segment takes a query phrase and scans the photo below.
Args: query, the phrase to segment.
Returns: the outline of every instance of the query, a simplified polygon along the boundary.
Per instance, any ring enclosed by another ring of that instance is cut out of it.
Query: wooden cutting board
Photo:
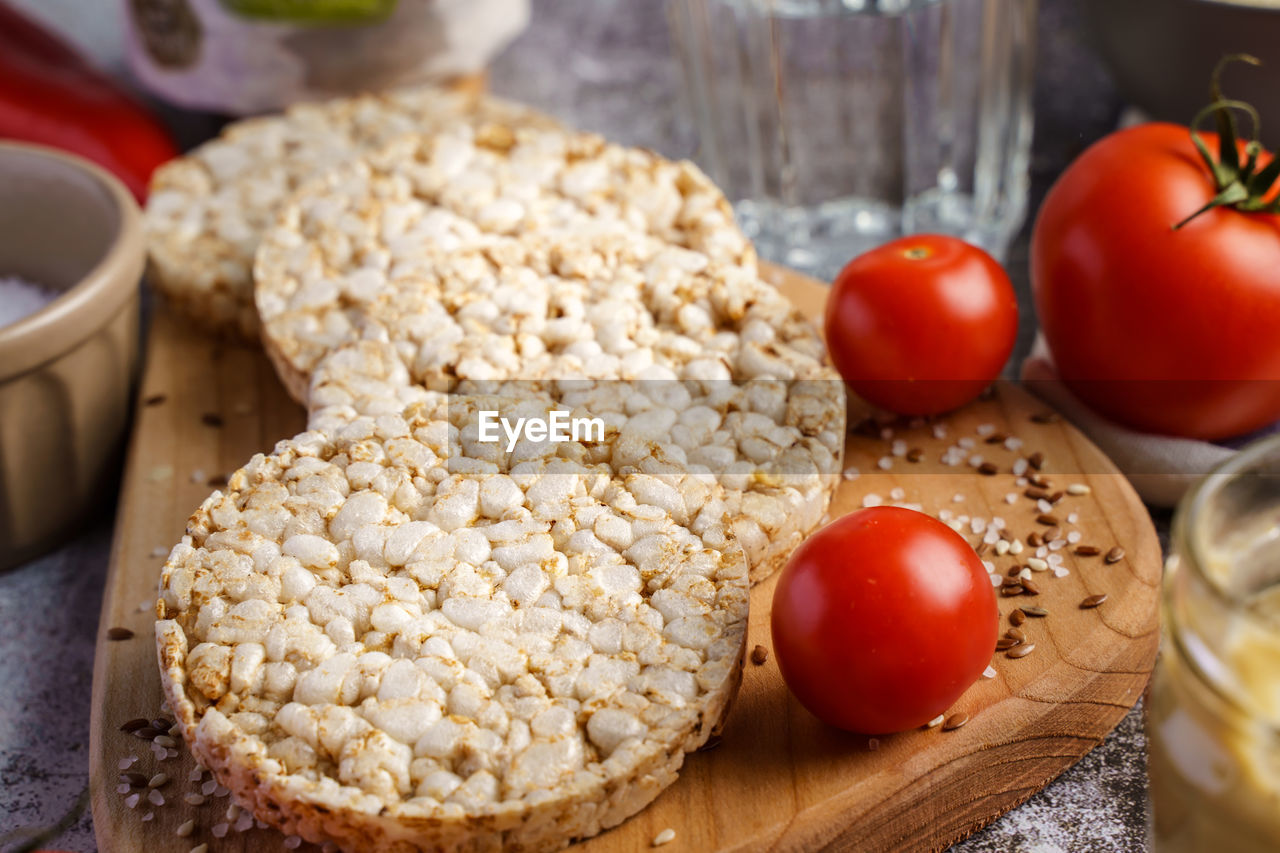
[[[870,494],[920,503],[928,511],[1001,519],[1021,537],[1044,527],[1034,522],[1039,510],[1010,473],[1016,458],[1040,451],[1055,490],[1077,482],[1091,487],[1089,495],[1065,497],[1052,513],[1077,518],[1083,544],[1123,548],[1126,556],[1113,564],[1060,549],[1068,575],[1038,572],[1039,597],[1000,598],[1001,614],[1033,602],[1051,613],[1023,626],[1036,651],[1020,660],[993,655],[994,676],[974,684],[952,710],[969,714],[969,723],[955,730],[924,729],[875,740],[827,729],[790,698],[772,656],[762,665],[747,663],[743,684],[717,747],[689,757],[678,782],[641,814],[577,848],[592,853],[644,850],[664,828],[676,830],[668,851],[924,850],[945,848],[1024,800],[1098,744],[1141,696],[1156,656],[1160,549],[1148,514],[1125,479],[1084,436],[1017,387],[1003,384],[991,395],[942,420],[946,437],[935,438],[932,425],[896,426],[892,438],[850,433],[846,464],[862,474],[842,482],[831,517],[853,510]],[[200,787],[187,779],[193,765],[188,754],[157,763],[147,743],[117,730],[129,718],[157,716],[161,699],[149,611],[164,555],[182,534],[187,517],[211,490],[210,484],[302,427],[302,411],[288,399],[260,351],[211,341],[160,312],[153,323],[103,605],[93,685],[91,768],[95,830],[102,850],[187,851],[202,841],[213,851],[280,850],[282,837],[271,829],[215,834],[230,801],[214,796],[201,806],[187,805],[182,798]],[[128,807],[117,789],[120,759],[138,755],[135,773],[166,772],[165,805]],[[779,284],[809,316],[819,316],[826,289],[812,280],[774,269]],[[753,591],[748,647],[768,647],[772,580]],[[964,436],[1000,473],[986,477],[966,463],[950,468],[939,461],[943,451]],[[985,441],[982,428],[1022,438],[1018,453]],[[1085,596],[1105,592],[1109,599],[1098,609],[1079,609]],[[988,555],[1001,571],[1032,552],[1017,557]],[[895,439],[899,450],[922,450],[919,463],[892,454]],[[135,631],[132,639],[109,641],[111,627]],[[189,838],[175,832],[188,818],[196,822]],[[863,416],[851,410],[851,426]]]

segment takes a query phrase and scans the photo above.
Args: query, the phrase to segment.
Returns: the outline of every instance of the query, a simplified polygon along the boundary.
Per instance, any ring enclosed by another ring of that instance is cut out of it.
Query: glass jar
[[[1241,853],[1280,851],[1280,435],[1248,446],[1201,482],[1184,499],[1175,518],[1173,552],[1166,569],[1163,606],[1164,642],[1152,684],[1148,713],[1149,771],[1154,813],[1154,849],[1160,853],[1220,850]]]
[[[741,223],[764,257],[829,280],[854,255],[905,234],[929,231],[955,234],[1000,256],[1021,223],[1026,209],[1032,121],[1032,96],[1036,0],[668,0],[668,11],[676,52],[684,73],[686,102],[699,135],[699,161],[733,201]]]

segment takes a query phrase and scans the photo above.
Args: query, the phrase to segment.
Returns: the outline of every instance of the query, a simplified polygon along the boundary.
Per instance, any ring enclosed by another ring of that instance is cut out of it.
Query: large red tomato
[[[873,735],[917,728],[947,710],[990,664],[998,634],[998,613],[993,586],[980,560],[966,540],[940,521],[922,513],[892,506],[858,510],[824,527],[800,545],[781,574],[773,598],[771,624],[775,653],[785,682],[801,703],[820,719],[839,728]]]
[[[1035,224],[1032,251],[1032,279],[1039,320],[1062,378],[1078,396],[1107,416],[1141,430],[1209,439],[1246,433],[1280,418],[1280,215],[1221,207],[1207,211],[1174,229],[1218,193],[1213,175],[1198,155],[1186,127],[1155,122],[1114,133],[1092,146],[1069,167],[1049,193]],[[1218,136],[1207,133],[1201,135],[1212,154],[1218,154]]]
[[[867,252],[851,261],[835,279],[825,307],[825,336],[833,362],[853,391],[873,404],[903,415],[930,415],[950,411],[972,400],[1000,373],[1015,343],[1018,318],[1016,298],[1006,273],[988,253],[954,237],[926,234],[901,238]]]

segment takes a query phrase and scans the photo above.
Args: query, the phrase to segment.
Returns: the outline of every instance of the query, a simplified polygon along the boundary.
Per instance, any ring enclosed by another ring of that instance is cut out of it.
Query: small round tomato
[[[866,734],[881,734],[917,728],[947,710],[990,664],[998,634],[998,610],[990,578],[972,547],[950,527],[923,513],[892,506],[858,510],[824,527],[800,545],[781,574],[773,598],[771,625],[775,653],[786,684],[806,708],[829,725]]]
[[[1016,298],[1007,274],[987,252],[956,238],[942,235],[916,235],[889,242],[854,259],[837,275],[825,307],[825,336],[834,364],[854,392],[872,404],[903,415],[931,415],[953,410],[972,400],[999,375],[1012,350],[1017,333],[1018,315]]]

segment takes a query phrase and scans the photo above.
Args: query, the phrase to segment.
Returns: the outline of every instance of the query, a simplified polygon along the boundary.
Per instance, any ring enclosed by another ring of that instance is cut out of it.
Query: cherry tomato
[[[825,308],[825,335],[834,364],[854,392],[875,405],[905,415],[933,415],[955,409],[975,398],[1001,372],[1016,339],[1018,316],[1016,298],[1007,274],[988,253],[959,239],[940,235],[916,235],[889,242],[854,259],[837,275]]]
[[[824,527],[800,545],[781,574],[774,594],[771,627],[776,657],[786,684],[808,710],[833,726],[870,735],[917,728],[947,710],[990,664],[997,638],[998,620],[995,592],[980,559],[965,539],[941,522],[922,513],[894,506],[858,510]]]
[[[1174,228],[1216,195],[1215,180],[1193,145],[1188,127],[1155,122],[1114,133],[1089,148],[1060,176],[1041,209],[1033,231],[1032,282],[1039,319],[1061,378],[1075,394],[1101,413],[1140,430],[1207,439],[1243,434],[1280,418],[1280,215],[1224,207],[1208,211]],[[1219,153],[1218,135],[1200,134],[1212,153]]]

